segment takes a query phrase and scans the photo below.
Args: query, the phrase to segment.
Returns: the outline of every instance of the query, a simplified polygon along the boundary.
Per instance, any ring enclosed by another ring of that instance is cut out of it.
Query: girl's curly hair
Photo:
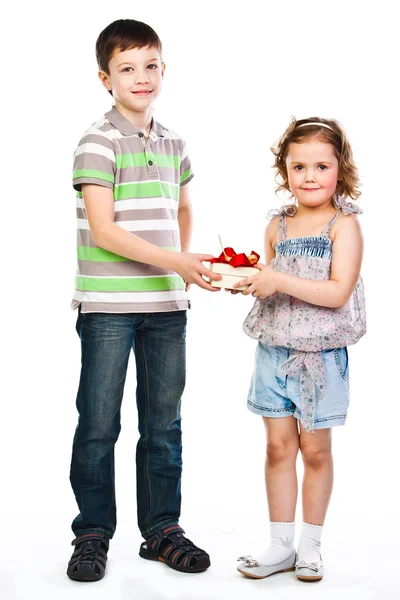
[[[282,190],[290,191],[286,163],[290,143],[303,143],[308,139],[313,138],[325,143],[331,144],[339,164],[339,175],[337,183],[336,194],[345,198],[349,197],[356,201],[360,195],[358,170],[355,164],[351,146],[344,130],[338,121],[331,119],[324,119],[317,117],[312,117],[298,121],[292,116],[291,123],[277,143],[270,148],[275,156],[276,181],[278,185],[276,193]]]

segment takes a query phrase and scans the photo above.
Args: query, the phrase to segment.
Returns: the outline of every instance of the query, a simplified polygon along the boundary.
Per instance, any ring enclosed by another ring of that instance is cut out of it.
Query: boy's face
[[[109,74],[99,71],[99,77],[107,90],[111,90],[117,108],[122,107],[134,113],[144,113],[151,107],[161,90],[161,85],[164,74],[165,66],[161,59],[160,53],[155,47],[148,47],[130,49],[122,52],[116,51],[109,62]]]

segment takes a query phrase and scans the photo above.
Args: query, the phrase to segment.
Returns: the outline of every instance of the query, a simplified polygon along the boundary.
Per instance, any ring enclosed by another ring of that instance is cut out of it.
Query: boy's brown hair
[[[339,196],[351,198],[355,200],[360,196],[358,170],[355,164],[351,146],[345,132],[339,122],[335,120],[316,117],[298,120],[293,117],[291,123],[275,146],[270,149],[275,156],[276,181],[278,185],[276,192],[286,190],[290,192],[286,162],[290,143],[304,143],[312,138],[322,142],[331,144],[339,164],[339,174],[336,191]]]
[[[142,48],[147,46],[156,48],[162,55],[162,44],[156,32],[148,25],[142,22],[130,19],[123,19],[112,22],[100,33],[96,43],[96,57],[99,69],[109,75],[109,63],[114,53],[117,51],[121,52],[135,48]]]

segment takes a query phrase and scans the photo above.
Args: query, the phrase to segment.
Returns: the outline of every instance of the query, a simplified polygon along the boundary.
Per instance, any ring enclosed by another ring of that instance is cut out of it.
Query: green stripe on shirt
[[[93,178],[102,180],[114,183],[114,175],[110,174],[106,172],[90,169],[76,169],[73,174],[73,180],[81,178]]]
[[[141,292],[156,291],[183,290],[185,287],[185,283],[179,275],[173,276],[166,276],[154,277],[120,278],[94,277],[76,276],[76,289],[83,291],[114,292]]]
[[[124,257],[123,257],[101,248],[92,247],[88,246],[78,246],[77,249],[78,260],[85,260],[95,262],[136,262]],[[178,252],[180,251],[178,247],[165,247],[162,249]]]
[[[123,184],[116,184],[114,190],[114,200],[123,200],[133,198],[167,197],[179,200],[179,189],[178,185],[160,181],[154,182],[139,182]]]
[[[182,183],[188,179],[191,175],[192,173],[192,169],[190,168],[184,172],[180,178],[180,183]]]
[[[102,248],[98,248],[85,246],[78,246],[77,251],[78,259],[81,260],[93,261],[104,262],[128,262],[129,259],[118,255],[106,250]]]

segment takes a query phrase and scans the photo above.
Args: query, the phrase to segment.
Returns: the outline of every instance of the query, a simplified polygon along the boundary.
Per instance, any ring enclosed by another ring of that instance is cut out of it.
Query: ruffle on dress
[[[354,214],[362,214],[363,210],[357,205],[351,202],[347,202],[345,198],[339,195],[335,195],[333,201],[333,205],[337,210],[341,210],[345,215]],[[296,204],[292,203],[283,206],[278,209],[274,209],[270,210],[267,214],[267,220],[271,220],[277,217],[288,216],[293,217],[297,212],[297,208]]]

